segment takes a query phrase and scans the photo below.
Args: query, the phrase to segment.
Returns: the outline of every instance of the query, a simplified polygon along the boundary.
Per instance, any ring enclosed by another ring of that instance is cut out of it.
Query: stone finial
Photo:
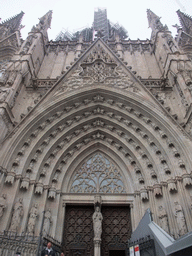
[[[45,15],[40,18],[39,17],[39,22],[35,27],[34,25],[31,31],[32,32],[42,32],[43,34],[47,34],[46,33],[48,29],[49,28],[50,28],[52,16],[52,12],[50,9],[50,11],[45,14]]]
[[[149,27],[152,29],[152,33],[151,38],[154,39],[156,33],[160,31],[162,32],[163,31],[168,31],[168,28],[165,24],[165,26],[161,23],[160,19],[162,19],[154,13],[149,9],[147,9],[147,15]]]

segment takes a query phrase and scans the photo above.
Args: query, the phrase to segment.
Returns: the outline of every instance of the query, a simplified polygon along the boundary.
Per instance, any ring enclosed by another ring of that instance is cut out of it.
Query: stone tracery
[[[70,192],[75,193],[126,193],[125,188],[123,184],[122,177],[117,167],[102,154],[98,152],[90,158],[83,163],[80,169],[76,171],[70,191]]]

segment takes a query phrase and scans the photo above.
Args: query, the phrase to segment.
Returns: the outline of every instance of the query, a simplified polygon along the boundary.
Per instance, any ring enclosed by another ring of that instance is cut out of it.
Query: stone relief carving
[[[175,207],[175,211],[174,212],[178,227],[179,231],[179,236],[181,236],[187,233],[187,228],[185,218],[182,207],[181,206],[176,200],[174,203]]]
[[[52,186],[49,190],[48,197],[50,199],[55,199],[56,195],[55,181],[54,183],[53,181]]]
[[[144,188],[140,190],[141,197],[142,201],[148,201],[149,199],[147,190]]]
[[[167,213],[164,207],[163,206],[159,206],[159,214],[158,216],[160,221],[160,225],[162,229],[168,233],[169,233],[169,230],[168,217]]]
[[[43,235],[44,236],[49,235],[50,227],[52,223],[52,216],[51,211],[49,208],[45,213],[44,218],[44,222],[42,231]]]
[[[38,213],[38,204],[34,204],[29,213],[29,217],[28,221],[27,230],[28,235],[34,235],[36,222],[37,221]]]
[[[2,196],[0,198],[0,217],[1,219],[4,214],[4,212],[7,207],[7,202],[6,198],[7,200],[7,195],[6,194],[2,194]]]
[[[20,186],[20,189],[26,189],[26,191],[29,187],[30,178],[28,177],[31,175],[27,172],[26,176],[23,178]]]
[[[42,180],[41,178],[37,184],[36,183],[35,194],[39,194],[40,196],[43,192],[43,185]]]
[[[90,77],[92,78],[94,82],[104,82],[107,77],[114,78],[117,74],[117,72],[115,72],[115,68],[117,65],[118,64],[110,63],[106,63],[101,60],[102,59],[98,59],[91,63],[85,63],[81,64],[81,66],[83,69],[83,70],[80,74],[80,76],[85,77]]]
[[[106,102],[111,105],[112,104],[116,104],[120,109],[125,109],[132,114],[141,119],[142,118],[145,123],[153,127],[154,130],[160,133],[161,138],[168,138],[162,135],[164,133],[157,124],[151,122],[149,118],[144,116],[139,112],[132,108],[120,102],[115,102],[114,100],[106,99]],[[124,122],[127,126],[133,129],[143,138],[150,144],[148,145],[155,147],[154,141],[150,139],[147,134],[141,131],[139,127],[134,125],[129,121],[124,119],[123,117],[114,115],[114,113],[106,113],[103,111],[103,113],[111,117],[116,119],[120,122]],[[71,125],[74,121],[78,121],[86,116],[92,115],[94,113],[101,113],[96,109],[89,112],[84,112],[84,116],[78,116],[78,118],[74,117],[74,119],[70,120],[66,120],[66,124],[63,124],[64,127]],[[58,127],[57,131],[52,133],[47,139],[45,139],[41,146],[45,147],[53,137],[57,135],[57,133],[63,130]],[[98,136],[96,134],[90,138],[84,140],[83,143],[85,144],[94,139],[104,139],[109,142],[109,138],[105,138],[104,136]],[[134,140],[129,138],[127,139],[125,134],[121,131],[116,129],[112,125],[112,132],[116,132],[120,136],[126,139],[130,143]],[[76,130],[73,134],[66,137],[65,140],[69,142],[74,136],[78,136],[81,132],[81,130]],[[46,125],[49,125],[52,121],[61,116],[61,114],[57,115],[57,111],[55,115],[47,119]],[[39,181],[36,187],[36,193],[42,193],[43,188],[43,184]],[[97,95],[91,99],[95,102],[99,100],[99,102],[104,101],[102,95]],[[38,128],[30,139],[29,143],[25,142],[23,146],[28,147],[30,144],[33,136],[36,135],[36,131],[41,132],[42,128]],[[170,191],[175,191],[174,187],[177,184],[168,181],[168,187]],[[154,148],[159,156],[161,164],[164,165],[166,160],[161,161],[162,155],[161,151]],[[95,121],[93,125],[94,127],[99,126],[105,126],[104,122],[100,121]],[[76,107],[82,105],[80,102],[77,106],[73,105],[68,107],[65,107],[64,111],[69,111]],[[124,155],[126,158],[129,155],[123,147],[118,148]],[[91,125],[86,125],[81,128],[85,131],[91,128]],[[83,99],[83,104],[89,104],[92,101],[88,99]],[[142,158],[147,159],[145,152],[140,150],[139,153],[141,153]],[[154,170],[149,170],[152,176],[157,176]],[[158,187],[153,190],[159,192],[156,194],[160,195]],[[12,175],[10,177],[13,183],[15,177]],[[66,161],[71,155],[65,155]],[[152,163],[147,163],[147,167],[152,166]],[[116,146],[116,144],[113,140],[111,145]],[[134,166],[135,162],[132,158],[131,162]],[[60,149],[65,143],[63,140],[61,147],[59,146]],[[54,157],[55,153],[54,151],[52,155],[50,156]],[[55,149],[58,153],[59,149]],[[173,145],[168,143],[168,146]],[[75,150],[78,149],[75,145]],[[187,182],[186,184],[190,183],[185,179]],[[154,180],[155,184],[158,182]],[[98,108],[99,110],[104,110],[102,109]],[[51,164],[47,163],[47,166]],[[46,174],[46,170],[47,172],[46,167],[45,172]],[[82,143],[79,144],[82,146]],[[40,123],[39,127],[41,127]],[[106,126],[107,128],[110,126]],[[170,173],[170,171],[167,172]]]
[[[93,221],[94,238],[94,240],[101,240],[102,228],[102,223],[103,217],[101,211],[100,213],[100,209],[99,206],[96,206],[95,211],[92,217]]]
[[[12,185],[14,183],[15,175],[15,171],[13,167],[11,171],[11,172],[8,173],[6,179],[5,178],[5,183]]]
[[[74,90],[87,85],[91,85],[97,83],[103,83],[109,86],[116,87],[122,89],[126,89],[133,92],[138,92],[139,90],[135,84],[135,82],[131,76],[124,72],[121,67],[117,67],[117,65],[107,52],[98,44],[92,51],[79,67],[74,70],[70,77],[68,77],[60,87],[58,91],[54,94],[56,95],[66,91]]]
[[[23,204],[23,199],[21,198],[19,198],[18,202],[16,202],[13,208],[13,212],[12,216],[11,223],[9,230],[9,231],[18,232],[21,221],[22,218],[24,213]]]

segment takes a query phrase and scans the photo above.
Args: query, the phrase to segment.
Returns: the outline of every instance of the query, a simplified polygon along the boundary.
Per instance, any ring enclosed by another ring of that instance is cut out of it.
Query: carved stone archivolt
[[[124,118],[124,116],[114,115],[114,112],[106,112],[105,108],[97,107],[89,111],[83,113],[83,115],[78,115],[71,119],[66,120],[66,123],[60,125],[46,137],[32,158],[26,172],[26,177],[24,177],[20,187],[23,188],[28,189],[30,180],[29,178],[34,169],[34,167],[38,160],[39,155],[43,152],[44,148],[48,146],[51,140],[55,139],[58,134],[64,131],[66,127],[68,127],[77,122],[92,115],[97,115],[108,116],[117,120],[123,125],[124,124],[143,139],[146,141],[153,150],[158,158],[163,169],[170,180],[171,169],[168,165],[167,156],[163,156],[164,152],[157,147],[156,140],[151,139],[151,136],[141,130],[141,128]],[[31,141],[38,137],[40,133],[42,133],[47,126],[51,125],[56,119],[63,118],[63,114],[76,109],[83,105],[87,106],[93,102],[102,104],[106,102],[110,106],[118,107],[121,111],[125,110],[134,118],[139,119],[139,122],[143,122],[152,127],[154,131],[160,135],[160,138],[166,141],[168,146],[173,150],[174,155],[178,158],[179,152],[171,142],[169,142],[167,135],[164,131],[160,129],[158,125],[153,122],[138,111],[131,107],[125,105],[125,103],[113,101],[112,99],[108,99],[97,93],[91,100],[85,98],[82,102],[63,108],[63,110],[57,112],[52,116],[47,118],[31,135],[26,141],[18,152],[18,156],[14,161],[12,170],[18,168],[20,164],[20,158],[25,154],[25,150],[29,148]],[[155,185],[154,190],[155,194],[158,196],[162,195],[161,189],[158,185],[158,172],[154,168],[153,163],[151,163],[147,153],[143,149],[143,148],[134,141],[134,139],[128,137],[123,130],[119,129],[112,125],[105,124],[101,119],[96,119],[92,124],[85,125],[81,128],[66,136],[64,140],[55,147],[45,161],[44,166],[40,171],[39,180],[36,185],[35,193],[43,194],[43,181],[49,171],[49,167],[52,161],[53,162],[56,155],[60,152],[61,148],[77,136],[82,136],[82,132],[88,131],[94,127],[97,128],[101,127],[107,129],[129,143],[129,145],[135,149],[141,157],[143,162],[144,160],[151,176],[151,185]],[[100,132],[96,132],[76,145],[73,149],[66,152],[61,163],[65,164],[71,156],[73,156],[74,152],[91,141],[94,140],[106,140],[111,145],[115,147],[121,153],[125,156],[132,166],[137,166],[136,162],[126,149],[125,146],[109,138],[104,134]],[[49,198],[55,198],[56,192],[54,185],[58,182],[54,181],[49,191]],[[142,172],[135,172],[137,179],[140,184],[144,184],[145,180]],[[14,180],[15,171],[7,175],[6,181],[12,184]],[[189,184],[189,181],[190,177],[185,177],[186,184]],[[168,182],[168,188],[174,184]],[[181,166],[184,166],[180,163]]]

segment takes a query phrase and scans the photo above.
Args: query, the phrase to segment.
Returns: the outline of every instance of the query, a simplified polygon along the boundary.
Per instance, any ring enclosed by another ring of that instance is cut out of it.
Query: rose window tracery
[[[120,172],[115,164],[107,158],[107,157],[100,153],[96,153],[83,163],[81,167],[79,168],[75,174],[70,191],[72,193],[108,193],[115,194],[126,193],[125,187],[123,183],[123,179]]]

